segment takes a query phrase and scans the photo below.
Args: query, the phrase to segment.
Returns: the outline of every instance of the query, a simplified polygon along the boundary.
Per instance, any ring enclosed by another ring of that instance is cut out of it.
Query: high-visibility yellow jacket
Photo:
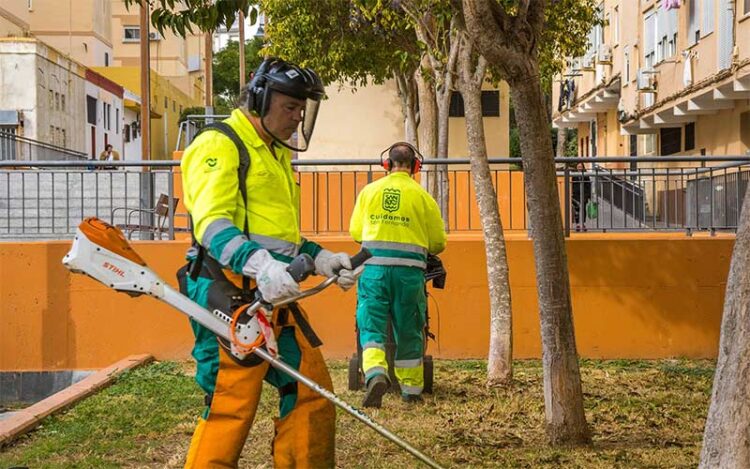
[[[314,257],[321,249],[317,244],[304,240],[299,232],[299,190],[291,165],[290,150],[274,144],[275,156],[261,139],[252,124],[240,110],[235,110],[225,122],[233,128],[245,144],[250,156],[250,166],[246,182],[248,202],[246,209],[239,187],[239,151],[229,138],[217,131],[207,131],[200,134],[185,151],[181,162],[181,166],[185,205],[192,218],[196,240],[221,264],[239,273],[252,252],[261,247],[269,250],[276,258],[287,261],[301,252],[306,252]],[[243,233],[246,216],[248,220],[249,240]]]
[[[404,265],[424,268],[427,254],[437,254],[446,247],[446,234],[438,205],[435,201],[407,172],[393,172],[387,176],[367,185],[358,196],[350,222],[350,233],[354,239],[372,252],[374,256],[366,263],[378,265]]]

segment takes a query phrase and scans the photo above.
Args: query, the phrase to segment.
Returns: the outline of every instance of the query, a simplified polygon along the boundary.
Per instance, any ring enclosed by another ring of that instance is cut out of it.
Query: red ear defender
[[[418,153],[420,152],[415,151],[415,157],[413,161],[412,168],[412,174],[416,174],[420,172],[422,165],[422,155]]]
[[[380,156],[382,168],[389,172],[393,169],[393,163],[390,157],[390,151],[397,146],[405,146],[409,148],[413,151],[414,157],[411,166],[411,174],[417,174],[421,169],[423,162],[423,157],[416,147],[407,142],[396,142],[383,151]]]
[[[384,169],[389,172],[391,171],[392,166],[392,162],[390,158],[382,159],[381,157],[381,164]]]

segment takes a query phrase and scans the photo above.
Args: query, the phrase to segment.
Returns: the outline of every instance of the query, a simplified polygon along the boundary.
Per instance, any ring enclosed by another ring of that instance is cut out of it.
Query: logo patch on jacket
[[[208,157],[204,159],[204,173],[206,173],[214,171],[220,169],[220,166],[218,158],[214,157]]]
[[[400,189],[393,189],[387,188],[383,190],[382,203],[382,207],[385,211],[390,212],[394,212],[398,210],[400,206]]]

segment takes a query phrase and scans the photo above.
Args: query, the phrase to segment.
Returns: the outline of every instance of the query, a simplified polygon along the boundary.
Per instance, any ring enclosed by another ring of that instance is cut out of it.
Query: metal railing
[[[207,123],[211,123],[215,120],[221,120],[226,119],[229,115],[203,115],[205,114],[195,115],[191,114],[186,116],[184,120],[179,124],[178,133],[175,150],[179,151],[184,149],[191,143],[193,139]]]
[[[20,161],[24,162],[39,161],[81,161],[85,160],[89,157],[84,153],[36,140],[16,135],[12,132],[0,131],[0,161]]]
[[[735,230],[750,175],[750,157],[641,157],[637,158],[562,158],[557,160],[557,183],[566,234],[577,229],[590,232],[683,230],[689,233],[700,231]],[[182,201],[180,169],[177,161],[127,162],[66,161],[29,163],[0,161],[0,239],[63,239],[71,237],[80,221],[87,216],[97,216],[119,226],[133,239],[189,237],[188,217]],[[378,160],[297,160],[293,162],[299,185],[301,202],[299,224],[304,234],[346,234],[357,193],[367,184],[386,175]],[[452,232],[481,232],[481,222],[468,159],[426,160],[424,172],[435,171],[440,164],[448,166],[449,197],[447,227]],[[519,159],[491,159],[491,174],[505,231],[528,229],[523,173]],[[582,161],[589,168],[582,172],[570,167]],[[596,204],[596,218],[590,219],[589,204]]]

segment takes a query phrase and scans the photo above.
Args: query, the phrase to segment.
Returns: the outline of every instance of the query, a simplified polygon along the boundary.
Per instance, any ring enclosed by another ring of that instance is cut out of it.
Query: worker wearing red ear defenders
[[[396,142],[382,152],[380,156],[381,160],[381,164],[386,171],[391,172],[394,168],[394,161],[391,157],[392,152],[396,155],[400,155],[404,152],[407,153],[403,156],[410,159],[409,167],[411,176],[412,175],[419,173],[423,163],[423,157],[413,145],[407,142]]]
[[[400,385],[402,397],[407,402],[419,401],[424,385],[423,356],[426,301],[424,286],[427,255],[440,253],[446,246],[446,235],[438,204],[411,176],[420,171],[423,159],[415,147],[405,142],[397,142],[381,153],[381,164],[390,174],[367,185],[358,196],[350,223],[350,232],[355,240],[371,251],[373,257],[366,262],[364,270],[358,282],[358,300],[356,316],[362,353],[362,362],[367,388],[363,403],[364,407],[381,407],[383,396],[389,386],[385,346],[389,319],[393,326],[396,349],[394,363],[394,373]]]

